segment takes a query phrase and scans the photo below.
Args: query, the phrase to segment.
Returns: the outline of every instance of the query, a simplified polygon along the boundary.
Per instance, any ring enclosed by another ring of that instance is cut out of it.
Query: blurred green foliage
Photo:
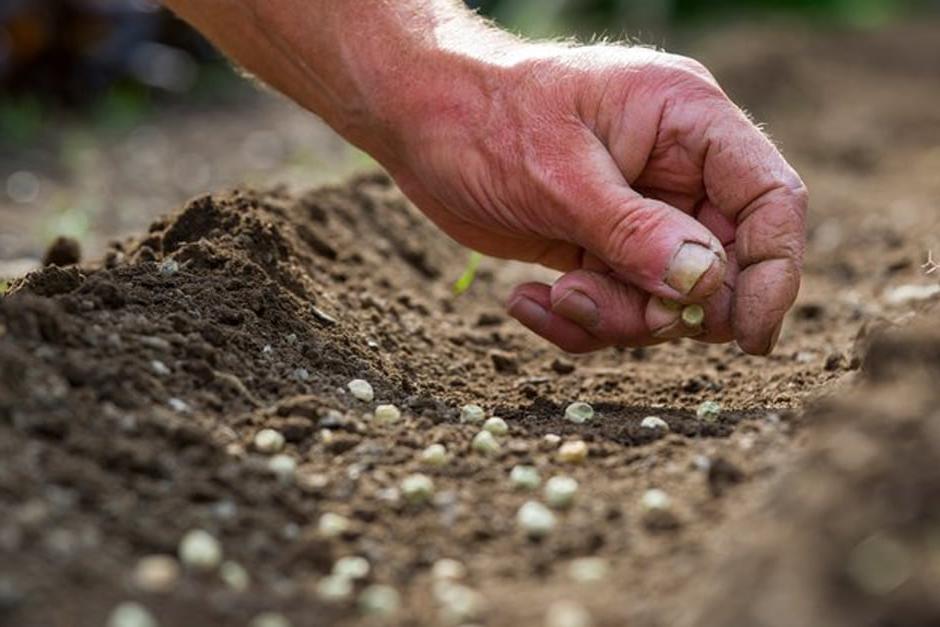
[[[534,36],[562,35],[573,33],[600,33],[616,35],[623,31],[633,32],[677,26],[694,25],[710,20],[724,20],[784,14],[804,19],[821,20],[842,25],[868,27],[877,26],[909,10],[938,5],[930,0],[479,0],[470,4],[507,27]]]

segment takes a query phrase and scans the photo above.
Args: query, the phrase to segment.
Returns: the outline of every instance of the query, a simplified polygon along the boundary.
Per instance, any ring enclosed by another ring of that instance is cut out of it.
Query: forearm
[[[391,158],[389,145],[405,117],[422,115],[426,101],[446,92],[452,102],[437,105],[460,108],[461,92],[486,90],[487,74],[483,65],[510,62],[516,48],[514,38],[487,25],[454,0],[166,0],[168,6],[198,29],[249,72],[318,115],[348,139],[383,160]],[[445,90],[442,82],[451,82]]]

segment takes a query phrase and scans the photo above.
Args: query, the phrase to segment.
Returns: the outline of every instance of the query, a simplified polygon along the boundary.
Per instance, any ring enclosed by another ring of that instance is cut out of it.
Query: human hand
[[[487,69],[484,89],[454,93],[457,81],[401,134],[402,161],[389,168],[405,193],[447,233],[469,247],[489,255],[540,263],[566,273],[551,286],[531,282],[516,287],[508,302],[509,312],[527,327],[566,350],[580,353],[611,345],[646,345],[688,335],[709,343],[735,340],[748,353],[765,354],[773,350],[783,317],[795,298],[799,287],[807,193],[799,177],[755,125],[725,95],[705,68],[693,60],[646,49],[605,46],[543,50],[533,58]],[[706,315],[702,327],[692,329],[681,322],[679,311],[651,295],[685,303],[703,303]]]

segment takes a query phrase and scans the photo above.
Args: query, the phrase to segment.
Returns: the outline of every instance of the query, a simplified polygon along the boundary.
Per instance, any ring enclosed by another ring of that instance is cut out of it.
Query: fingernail
[[[673,339],[682,337],[688,332],[688,328],[682,323],[681,318],[682,305],[668,299],[653,297],[647,307],[646,320],[653,336],[660,339]]]
[[[510,302],[507,308],[509,314],[521,323],[532,330],[537,331],[544,328],[550,314],[546,309],[533,300],[527,297],[521,296]]]
[[[782,319],[777,325],[771,335],[768,347],[764,354],[769,355],[774,349],[779,339],[782,329],[783,323]]]
[[[714,266],[722,263],[721,258],[712,249],[695,242],[685,242],[677,251],[669,265],[665,279],[666,283],[683,295],[689,295],[706,273]]]
[[[589,329],[596,327],[599,321],[599,311],[597,306],[594,301],[581,291],[574,289],[567,292],[560,300],[552,305],[552,311],[576,323],[581,327]]]

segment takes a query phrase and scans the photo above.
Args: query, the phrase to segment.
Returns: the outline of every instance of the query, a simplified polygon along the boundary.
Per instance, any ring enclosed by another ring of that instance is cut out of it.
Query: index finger
[[[736,284],[732,322],[738,344],[746,353],[767,354],[774,348],[785,314],[797,297],[805,242],[805,216],[808,202],[806,188],[798,175],[764,134],[731,101],[725,105],[718,108],[707,132],[708,147],[703,166],[703,180],[709,201],[724,215],[736,225],[734,247],[740,270]]]

